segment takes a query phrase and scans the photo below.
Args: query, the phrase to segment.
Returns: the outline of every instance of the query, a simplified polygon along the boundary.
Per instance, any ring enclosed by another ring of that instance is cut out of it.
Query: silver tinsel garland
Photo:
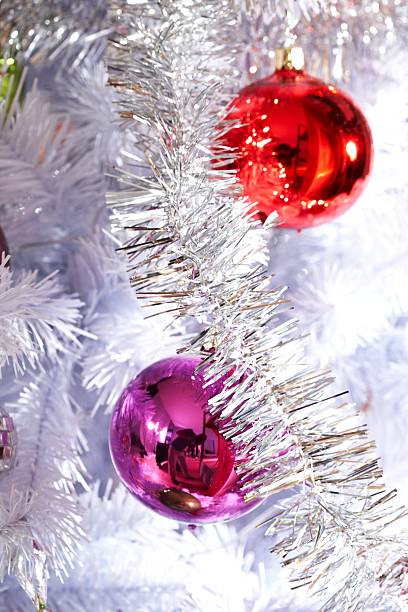
[[[263,239],[260,229],[241,214],[246,205],[235,191],[234,177],[217,168],[217,160],[233,153],[220,148],[215,139],[230,92],[237,35],[235,16],[227,0],[159,0],[129,4],[119,1],[112,2],[112,15],[117,21],[117,32],[111,43],[108,60],[111,82],[119,96],[118,111],[123,122],[134,132],[135,144],[125,155],[125,169],[117,174],[121,190],[109,196],[114,227],[134,232],[125,247],[129,256],[131,282],[140,298],[158,313],[173,312],[174,319],[195,317],[201,327],[192,341],[181,343],[180,350],[203,355],[208,382],[234,370],[223,393],[213,399],[212,409],[227,436],[233,443],[239,456],[242,484],[249,500],[289,489],[294,492],[280,512],[269,520],[268,534],[274,535],[273,549],[291,570],[294,586],[306,585],[322,599],[322,611],[404,609],[406,550],[398,521],[407,513],[396,506],[395,492],[385,492],[376,452],[354,407],[325,398],[330,375],[302,367],[302,342],[294,337],[294,321],[279,324],[279,315],[286,306],[281,291],[273,289],[259,256]]]

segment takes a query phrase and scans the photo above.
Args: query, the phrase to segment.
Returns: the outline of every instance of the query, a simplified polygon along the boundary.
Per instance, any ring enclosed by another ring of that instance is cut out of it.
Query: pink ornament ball
[[[204,388],[204,375],[196,370],[201,358],[176,356],[159,361],[143,370],[124,390],[115,408],[110,427],[110,449],[113,462],[120,479],[134,496],[153,510],[169,518],[193,524],[223,521],[240,517],[258,505],[259,501],[245,502],[236,471],[237,466],[233,446],[223,436],[209,410],[209,399],[221,392],[227,376]]]

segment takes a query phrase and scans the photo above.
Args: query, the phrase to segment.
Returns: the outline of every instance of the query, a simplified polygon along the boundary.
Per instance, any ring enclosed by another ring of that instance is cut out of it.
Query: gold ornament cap
[[[291,47],[285,47],[277,48],[275,52],[275,69],[278,70],[286,69],[291,70],[303,70],[304,66],[304,54],[302,48],[297,46],[293,46]]]

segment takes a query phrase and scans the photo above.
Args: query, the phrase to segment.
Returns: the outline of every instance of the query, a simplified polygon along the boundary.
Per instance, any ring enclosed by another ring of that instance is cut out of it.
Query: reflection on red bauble
[[[223,143],[236,149],[237,158],[234,164],[245,194],[254,205],[253,210],[258,210],[258,218],[264,220],[272,213],[277,213],[277,221],[280,226],[300,229],[317,225],[333,219],[349,208],[356,200],[365,186],[370,172],[373,153],[371,134],[366,119],[350,98],[333,86],[328,85],[300,70],[281,68],[269,77],[245,87],[232,103],[233,109],[228,118],[240,123],[240,127],[231,128],[223,138]]]

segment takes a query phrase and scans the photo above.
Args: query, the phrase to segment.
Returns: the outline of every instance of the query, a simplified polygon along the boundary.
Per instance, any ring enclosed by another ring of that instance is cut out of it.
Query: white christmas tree
[[[4,2],[1,6],[0,222],[11,254],[0,262],[0,326],[1,406],[13,419],[17,442],[12,437],[14,464],[2,453],[0,481],[0,610],[146,611],[403,610],[407,606],[404,440],[406,434],[407,288],[408,253],[405,245],[407,132],[406,68],[408,7],[398,0],[365,1],[215,0],[148,0]],[[337,220],[298,232],[280,227],[274,214],[265,225],[253,220],[236,174],[224,166],[236,153],[220,145],[219,135],[232,127],[225,121],[229,101],[244,84],[272,73],[275,47],[295,39],[305,52],[308,72],[347,90],[362,107],[373,131],[375,163],[369,186],[354,206]],[[128,382],[153,361],[180,353],[204,356],[208,380],[217,380],[232,370],[234,383],[209,406],[240,459],[242,489],[249,499],[266,499],[257,510],[233,522],[192,527],[156,515],[128,493],[115,474],[108,453],[108,425],[116,402]],[[370,443],[363,423],[366,419],[379,450]],[[385,473],[385,487],[377,460],[380,453]],[[348,391],[347,403],[334,397]]]

